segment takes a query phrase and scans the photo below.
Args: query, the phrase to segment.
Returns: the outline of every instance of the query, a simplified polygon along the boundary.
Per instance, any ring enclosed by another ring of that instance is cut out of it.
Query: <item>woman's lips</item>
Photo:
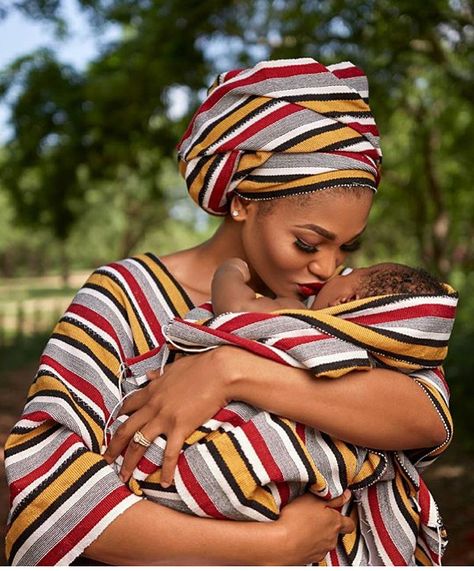
[[[317,295],[317,293],[321,290],[324,285],[324,283],[309,283],[305,284],[298,284],[298,288],[300,292],[303,296],[308,297],[312,295]]]

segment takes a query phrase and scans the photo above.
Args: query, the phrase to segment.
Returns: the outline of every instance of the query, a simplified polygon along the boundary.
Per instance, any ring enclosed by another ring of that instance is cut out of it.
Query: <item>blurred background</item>
[[[474,5],[468,0],[185,0],[0,0],[0,446],[20,413],[42,349],[54,323],[94,267],[144,250],[162,254],[192,245],[210,234],[218,224],[191,204],[176,168],[175,144],[216,73],[268,59],[311,56],[327,64],[348,59],[364,69],[370,80],[370,100],[381,132],[384,155],[382,183],[361,252],[349,261],[353,265],[389,260],[424,266],[460,291],[459,313],[446,368],[451,389],[456,433],[451,449],[426,474],[452,537],[444,563],[455,565],[474,564],[474,247],[474,192],[472,186],[474,152]],[[2,462],[0,512],[3,539],[8,500]]]

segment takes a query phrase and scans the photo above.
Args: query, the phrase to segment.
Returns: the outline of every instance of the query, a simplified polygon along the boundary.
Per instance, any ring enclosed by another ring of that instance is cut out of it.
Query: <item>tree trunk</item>
[[[434,127],[426,126],[423,130],[423,156],[427,186],[428,195],[433,206],[434,214],[431,226],[431,238],[433,263],[441,278],[447,277],[452,267],[451,261],[449,257],[448,240],[450,228],[450,219],[444,198],[436,167],[436,154],[439,144],[439,136]]]
[[[66,243],[63,239],[60,242],[60,266],[62,283],[65,288],[69,285],[70,275],[70,261],[67,254]]]

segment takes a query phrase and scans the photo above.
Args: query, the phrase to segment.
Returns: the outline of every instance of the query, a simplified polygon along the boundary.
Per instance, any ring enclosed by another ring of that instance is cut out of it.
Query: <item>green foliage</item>
[[[123,28],[121,39],[108,45],[97,59],[81,74],[61,64],[51,53],[42,51],[14,63],[1,79],[2,89],[6,95],[19,91],[12,99],[13,138],[7,146],[1,180],[12,196],[19,221],[31,227],[48,226],[56,238],[65,241],[84,214],[84,206],[96,204],[95,194],[113,195],[118,214],[113,226],[119,232],[124,254],[138,242],[137,227],[147,228],[166,219],[165,188],[157,182],[199,95],[216,71],[266,58],[312,56],[327,61],[349,58],[366,70],[371,82],[371,98],[382,133],[385,153],[384,180],[374,219],[371,258],[382,252],[395,257],[400,251],[448,278],[450,273],[473,263],[473,240],[470,218],[474,206],[467,188],[472,149],[473,33],[472,5],[465,0],[434,0],[425,4],[401,0],[279,0],[189,1],[185,6],[176,0],[79,0],[78,5],[90,14],[99,34],[101,25],[112,23]],[[29,14],[56,22],[62,16],[61,1],[26,0],[12,5]],[[170,112],[176,92],[184,96],[178,119]],[[119,220],[125,211],[135,220],[134,229]],[[151,217],[149,203],[162,204]],[[403,230],[394,236],[393,227]]]
[[[174,148],[192,112],[216,72],[255,63],[259,59],[310,56],[327,63],[347,58],[363,68],[369,77],[371,102],[381,131],[384,156],[382,183],[358,263],[387,259],[426,266],[461,290],[460,313],[447,367],[456,408],[466,420],[474,413],[469,383],[474,367],[469,349],[474,342],[469,293],[474,285],[474,196],[471,190],[474,74],[474,15],[470,0],[272,0],[92,0],[77,0],[99,35],[109,23],[122,27],[121,39],[108,44],[82,73],[65,65],[52,53],[42,50],[14,62],[0,74],[0,96],[10,103],[13,135],[0,154],[0,263],[4,274],[12,267],[38,272],[72,260],[76,267],[92,266],[148,248],[162,253],[186,246],[210,234],[217,222],[204,220],[187,200],[173,163]],[[60,0],[18,0],[3,8],[3,16],[11,9],[52,22],[58,34],[68,35]]]
[[[459,289],[460,297],[457,317],[453,336],[449,346],[449,351],[446,363],[446,372],[452,394],[451,401],[454,414],[457,442],[470,452],[474,453],[474,438],[472,428],[472,420],[474,416],[474,390],[472,384],[472,374],[474,370],[474,325],[472,317],[474,313],[474,300],[472,294],[474,286],[474,270],[467,273],[460,273],[453,276],[453,283]]]
[[[85,160],[83,138],[83,115],[81,111],[81,77],[71,68],[59,64],[50,52],[42,50],[29,57],[18,61],[5,74],[2,82],[5,90],[13,89],[19,82],[21,91],[12,106],[12,122],[14,126],[14,137],[6,146],[4,159],[1,165],[0,176],[3,184],[10,194],[19,220],[27,226],[42,226],[51,228],[56,238],[63,241],[67,238],[71,227],[79,214],[78,206],[84,193],[76,175],[78,166]]]
[[[27,336],[17,340],[14,346],[10,345],[0,346],[0,372],[5,371],[11,371],[25,366],[25,365],[39,360],[39,357],[46,343],[50,333],[43,332]]]

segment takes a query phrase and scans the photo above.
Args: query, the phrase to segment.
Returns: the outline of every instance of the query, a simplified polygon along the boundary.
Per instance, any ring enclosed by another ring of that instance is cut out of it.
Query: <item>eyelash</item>
[[[294,243],[296,247],[306,253],[314,253],[318,251],[316,247],[306,243],[298,238],[297,237]]]
[[[345,252],[354,252],[360,249],[361,243],[361,241],[359,240],[349,244],[348,244],[341,246],[341,250]]]
[[[294,243],[296,247],[306,253],[314,253],[318,251],[318,248],[309,244],[298,238],[297,237]],[[361,245],[361,241],[359,240],[353,243],[341,246],[341,250],[345,252],[354,252],[359,249]]]

